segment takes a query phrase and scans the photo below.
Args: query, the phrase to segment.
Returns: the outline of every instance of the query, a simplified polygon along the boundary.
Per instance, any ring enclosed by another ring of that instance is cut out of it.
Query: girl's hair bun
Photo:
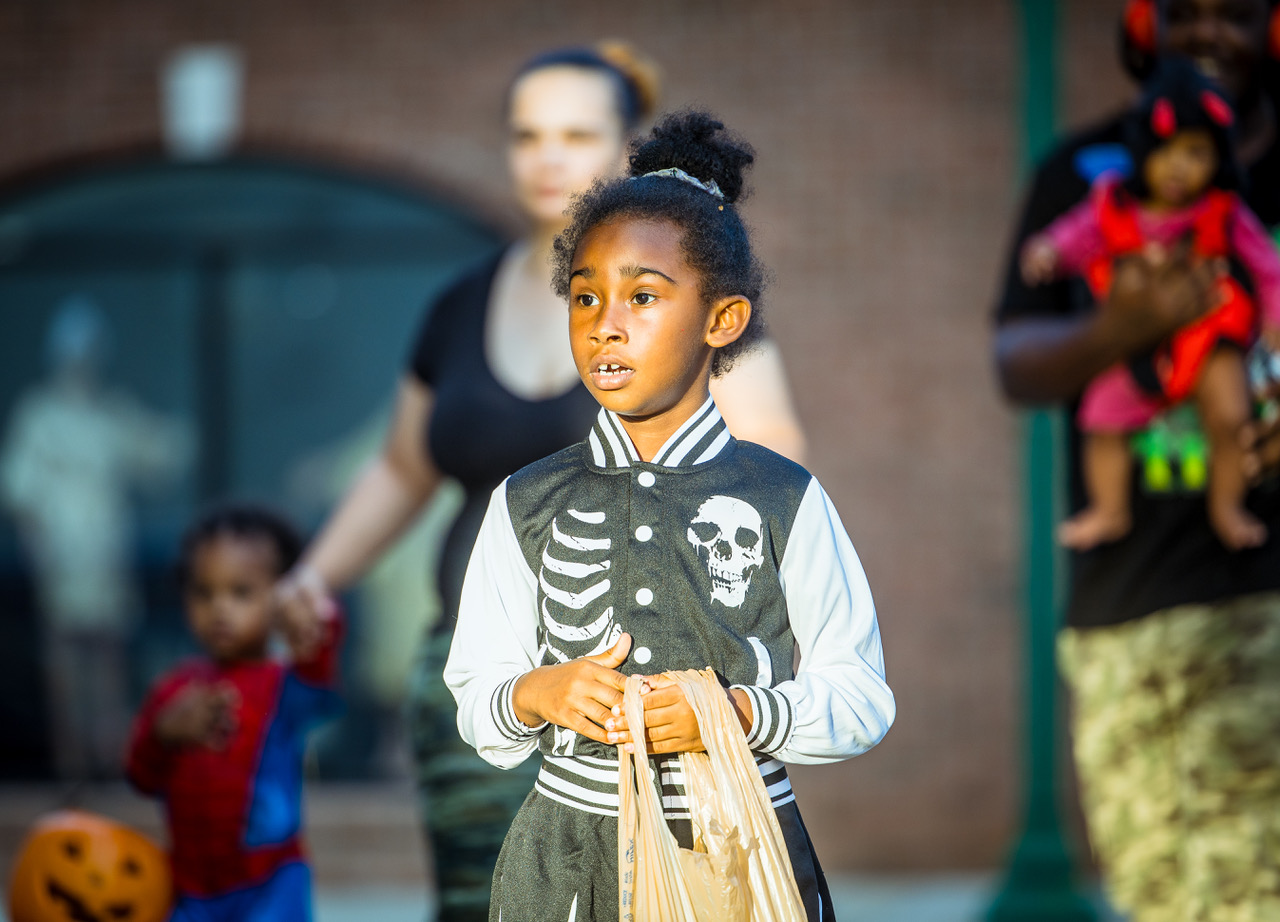
[[[646,122],[656,111],[661,95],[661,69],[655,60],[643,54],[633,45],[623,40],[609,39],[594,44],[593,50],[624,77],[634,91],[636,104],[636,121]]]
[[[695,110],[687,110],[666,115],[655,126],[649,139],[635,147],[630,158],[630,175],[635,176],[673,167],[680,169],[704,182],[715,182],[729,203],[737,202],[744,192],[744,171],[754,162],[754,152],[750,145],[725,129],[724,125],[708,113]]]

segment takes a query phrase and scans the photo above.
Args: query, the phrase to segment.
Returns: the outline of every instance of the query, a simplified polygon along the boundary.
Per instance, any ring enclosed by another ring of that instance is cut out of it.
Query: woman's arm
[[[414,521],[443,478],[426,451],[425,433],[430,420],[433,398],[427,386],[413,376],[405,376],[400,384],[391,426],[382,450],[357,477],[335,511],[294,568],[278,583],[277,592],[283,625],[296,656],[306,659],[325,636],[321,625],[331,608],[331,594],[343,589],[361,577]]]
[[[400,383],[393,420],[382,450],[357,478],[303,557],[303,565],[312,569],[332,592],[343,589],[362,576],[417,516],[443,478],[426,451],[425,433],[430,420],[432,396],[425,384],[408,375]]]
[[[760,444],[803,465],[806,448],[805,438],[791,398],[781,353],[776,343],[766,339],[759,347],[740,357],[731,370],[722,376],[711,380],[710,390],[730,432],[736,438]]]

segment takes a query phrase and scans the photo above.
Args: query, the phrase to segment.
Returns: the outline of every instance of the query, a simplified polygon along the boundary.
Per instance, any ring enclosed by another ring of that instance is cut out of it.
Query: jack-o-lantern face
[[[163,851],[149,839],[130,828],[97,815],[79,811],[63,811],[43,817],[34,824],[23,845],[14,868],[9,896],[11,922],[162,922],[171,910],[172,888],[167,859]]]

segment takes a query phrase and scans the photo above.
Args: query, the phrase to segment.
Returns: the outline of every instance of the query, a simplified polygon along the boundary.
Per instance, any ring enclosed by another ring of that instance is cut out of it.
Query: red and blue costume
[[[128,778],[140,791],[163,799],[167,812],[174,880],[179,899],[172,920],[184,922],[271,920],[275,922],[307,922],[310,918],[310,877],[301,840],[301,804],[305,734],[314,724],[334,715],[341,705],[336,691],[337,653],[343,626],[336,619],[319,651],[311,660],[290,665],[270,660],[221,665],[204,658],[187,661],[160,679],[150,692],[135,723],[127,765]],[[176,695],[192,683],[233,688],[236,693],[234,728],[224,748],[199,745],[168,747],[153,734],[156,716]]]

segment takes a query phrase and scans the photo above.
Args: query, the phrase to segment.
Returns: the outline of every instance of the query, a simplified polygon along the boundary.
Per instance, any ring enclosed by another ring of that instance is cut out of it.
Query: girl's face
[[[1160,34],[1162,49],[1192,58],[1203,73],[1219,82],[1238,101],[1256,89],[1267,47],[1270,6],[1267,0],[1162,0]]]
[[[266,538],[216,535],[195,548],[185,593],[185,608],[190,628],[204,650],[217,661],[223,663],[264,657],[275,611],[274,585],[277,578],[276,551]]]
[[[750,315],[750,302],[734,295],[709,304],[701,297],[699,275],[688,265],[680,246],[682,228],[666,220],[624,218],[594,227],[584,235],[575,253],[570,276],[569,323],[571,346],[577,368],[588,389],[601,405],[641,428],[656,449],[706,400],[714,349],[732,343],[742,334]],[[627,427],[643,457],[649,457],[632,427]]]
[[[625,161],[626,139],[613,85],[606,75],[566,65],[535,70],[521,78],[512,89],[510,104],[510,135],[508,159],[518,201],[534,223],[553,228],[562,228],[571,197],[586,190],[598,177],[620,173]]]
[[[1191,204],[1207,189],[1218,168],[1218,155],[1211,135],[1206,129],[1186,129],[1175,133],[1168,141],[1153,151],[1143,164],[1143,177],[1150,192],[1151,202],[1159,207],[1175,209]]]

